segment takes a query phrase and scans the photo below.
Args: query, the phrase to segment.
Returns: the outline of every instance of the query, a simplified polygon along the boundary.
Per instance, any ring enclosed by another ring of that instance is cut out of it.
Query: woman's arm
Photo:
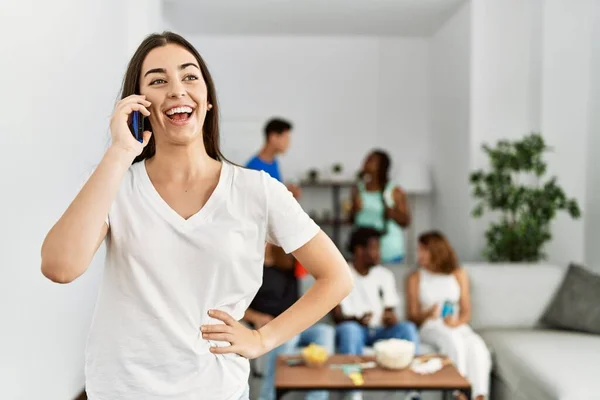
[[[134,159],[148,142],[151,132],[144,132],[144,143],[139,143],[130,132],[127,122],[129,114],[133,111],[139,111],[146,116],[150,115],[145,107],[151,104],[142,96],[132,95],[118,102],[111,123],[112,143],[98,166],[67,209],[46,236],[41,248],[41,269],[44,276],[57,283],[69,283],[84,273],[108,231],[108,226],[105,222],[110,207],[115,197],[122,178]]]
[[[68,283],[74,280],[86,271],[94,255],[108,232],[108,226],[105,222],[110,206],[116,195],[118,187],[126,170],[132,162],[133,158],[116,149],[109,149],[96,169],[64,213],[48,233],[43,243],[41,251],[41,268],[43,275],[54,282],[61,283]]]
[[[406,194],[400,187],[395,187],[392,194],[394,202],[394,206],[391,208],[387,208],[387,214],[388,218],[391,218],[402,227],[406,227],[410,225],[411,221],[411,217]]]
[[[422,311],[419,299],[419,274],[415,271],[409,275],[406,286],[407,306],[407,318],[418,326],[422,325],[427,319],[434,318],[440,313],[439,305],[435,305],[428,310]]]
[[[460,311],[458,317],[451,318],[447,317],[446,323],[452,326],[458,326],[469,323],[471,319],[471,307],[470,288],[468,276],[467,271],[463,268],[458,268],[454,273],[458,282],[460,289],[459,307]]]
[[[309,327],[318,321],[342,301],[350,292],[353,286],[352,280],[348,264],[334,244],[324,232],[320,231],[316,236],[293,253],[298,260],[316,280],[308,291],[295,303],[287,310],[261,329],[259,331],[266,345],[269,350],[278,346]]]
[[[273,316],[249,308],[246,311],[243,319],[247,322],[251,324],[257,329],[258,329],[265,325],[272,320],[273,320]]]
[[[230,342],[232,346],[216,347],[210,349],[215,354],[236,353],[248,358],[255,358],[277,347],[308,328],[317,322],[343,300],[350,292],[353,286],[350,270],[346,261],[329,237],[320,230],[317,235],[297,250],[292,253],[315,279],[314,284],[300,299],[284,312],[260,329],[252,331],[244,327],[225,312],[214,310],[209,311],[210,316],[226,323],[201,327],[204,338],[210,340],[220,340]]]

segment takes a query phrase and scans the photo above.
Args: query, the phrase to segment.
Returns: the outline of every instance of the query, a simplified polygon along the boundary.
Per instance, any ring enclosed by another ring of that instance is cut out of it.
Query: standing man
[[[285,253],[282,248],[270,245],[266,246],[262,285],[245,314],[244,320],[256,328],[260,328],[295,303],[299,295],[299,282],[294,272],[295,262],[293,256]],[[317,323],[295,337],[265,355],[266,359],[265,371],[260,392],[259,400],[271,400],[275,398],[274,380],[277,356],[281,354],[293,354],[298,352],[301,347],[314,343],[323,347],[331,354],[335,351],[335,328],[329,325]],[[265,143],[261,151],[246,164],[247,168],[265,171],[273,178],[282,181],[277,156],[284,153],[289,146],[290,134],[292,127],[291,123],[281,119],[271,119],[265,126]],[[328,400],[328,393],[324,391],[313,391],[306,394],[306,400]],[[288,185],[288,189],[297,199],[301,191],[294,185]]]
[[[265,171],[272,177],[283,183],[282,175],[279,167],[278,156],[285,153],[289,147],[291,132],[293,128],[291,123],[281,118],[273,118],[267,122],[264,129],[265,141],[262,150],[247,162],[246,167],[252,169]],[[297,200],[301,195],[299,187],[290,183],[287,187]]]

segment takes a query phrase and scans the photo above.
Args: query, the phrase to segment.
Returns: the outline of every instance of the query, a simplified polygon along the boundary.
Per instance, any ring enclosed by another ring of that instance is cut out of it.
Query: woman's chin
[[[200,133],[186,127],[187,129],[167,129],[164,136],[167,142],[176,145],[188,145],[203,139]]]

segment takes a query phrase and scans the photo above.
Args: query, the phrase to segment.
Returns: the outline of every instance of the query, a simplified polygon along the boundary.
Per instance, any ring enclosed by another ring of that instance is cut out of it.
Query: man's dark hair
[[[289,131],[292,129],[292,125],[290,122],[280,118],[273,118],[267,122],[264,129],[265,137],[267,140],[271,134],[275,134],[280,135],[287,131]]]
[[[375,229],[366,227],[361,227],[353,231],[351,235],[349,244],[348,249],[353,254],[357,247],[367,247],[368,243],[371,239],[379,239],[381,236],[381,232]]]

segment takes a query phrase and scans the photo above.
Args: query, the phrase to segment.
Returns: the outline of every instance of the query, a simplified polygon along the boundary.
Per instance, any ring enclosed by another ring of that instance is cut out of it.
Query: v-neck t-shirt
[[[104,274],[86,349],[86,391],[90,400],[156,400],[239,399],[246,388],[249,372],[249,360],[234,354],[218,355],[210,353],[210,346],[229,346],[227,342],[206,341],[198,329],[204,324],[223,323],[207,316],[208,309],[220,309],[240,321],[262,283],[265,241],[281,247],[288,253],[300,248],[318,233],[319,228],[282,184],[264,172],[247,169],[223,162],[218,184],[204,206],[190,218],[184,219],[167,204],[153,186],[142,161],[132,165],[125,175],[108,215],[109,232],[106,241],[107,248]]]

